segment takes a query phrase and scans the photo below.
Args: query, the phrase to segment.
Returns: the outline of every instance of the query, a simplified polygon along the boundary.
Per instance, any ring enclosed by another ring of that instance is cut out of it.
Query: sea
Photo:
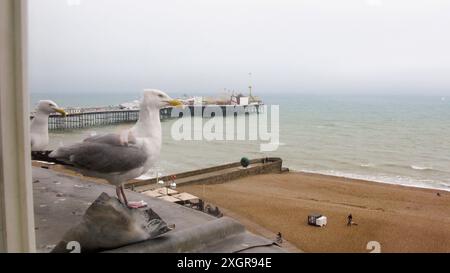
[[[279,146],[277,150],[269,152],[260,152],[261,140],[178,140],[171,136],[171,131],[177,119],[166,120],[162,122],[163,134],[163,143],[160,161],[146,176],[150,176],[170,174],[238,161],[242,158],[279,157],[283,158],[283,165],[293,171],[303,171],[379,182],[450,191],[450,97],[409,95],[325,95],[283,94],[262,95],[265,105],[279,105]],[[139,92],[110,94],[101,93],[77,94],[45,93],[32,93],[30,101],[32,108],[39,99],[52,99],[61,106],[109,106],[139,99]],[[128,123],[114,126],[105,126],[74,130],[54,131],[50,133],[50,148],[74,143],[89,135],[110,132],[116,132],[133,125]]]

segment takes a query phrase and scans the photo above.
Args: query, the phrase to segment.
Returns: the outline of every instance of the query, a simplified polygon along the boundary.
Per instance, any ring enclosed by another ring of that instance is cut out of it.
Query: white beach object
[[[316,219],[316,226],[318,226],[322,227],[327,225],[327,218],[326,216],[322,216]]]
[[[313,213],[313,214],[308,215],[308,224],[311,225],[315,226],[319,226],[321,227],[326,225],[327,223],[327,217],[317,213]]]
[[[146,202],[142,200],[138,201],[132,201],[128,202],[128,206],[132,207],[133,208],[140,208],[145,207],[147,206],[147,202]]]

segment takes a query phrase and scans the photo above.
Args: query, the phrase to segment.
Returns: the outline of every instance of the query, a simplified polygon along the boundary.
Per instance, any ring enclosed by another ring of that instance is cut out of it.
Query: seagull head
[[[53,113],[59,113],[63,116],[65,116],[68,114],[54,102],[50,100],[42,100],[38,102],[37,107],[37,111],[42,112],[49,115]]]
[[[152,108],[161,108],[169,106],[178,106],[182,105],[180,101],[178,100],[173,99],[165,93],[162,91],[154,89],[146,89],[143,94],[142,105],[145,106]]]

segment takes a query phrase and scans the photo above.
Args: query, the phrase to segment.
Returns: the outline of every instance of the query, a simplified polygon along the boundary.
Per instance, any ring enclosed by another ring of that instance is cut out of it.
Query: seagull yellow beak
[[[181,101],[174,99],[173,100],[169,100],[168,102],[170,106],[174,106],[175,107],[180,106],[182,105]]]
[[[64,118],[67,114],[63,109],[59,108],[54,108],[54,111],[61,114]]]

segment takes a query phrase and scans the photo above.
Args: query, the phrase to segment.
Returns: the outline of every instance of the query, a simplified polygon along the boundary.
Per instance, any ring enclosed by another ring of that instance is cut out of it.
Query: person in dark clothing
[[[204,211],[204,201],[201,199],[199,199],[198,209],[201,211]]]
[[[279,244],[281,244],[283,241],[281,232],[278,232],[277,235],[276,242]]]
[[[352,214],[349,214],[347,218],[348,218],[347,226],[351,226],[353,223],[353,219]]]

